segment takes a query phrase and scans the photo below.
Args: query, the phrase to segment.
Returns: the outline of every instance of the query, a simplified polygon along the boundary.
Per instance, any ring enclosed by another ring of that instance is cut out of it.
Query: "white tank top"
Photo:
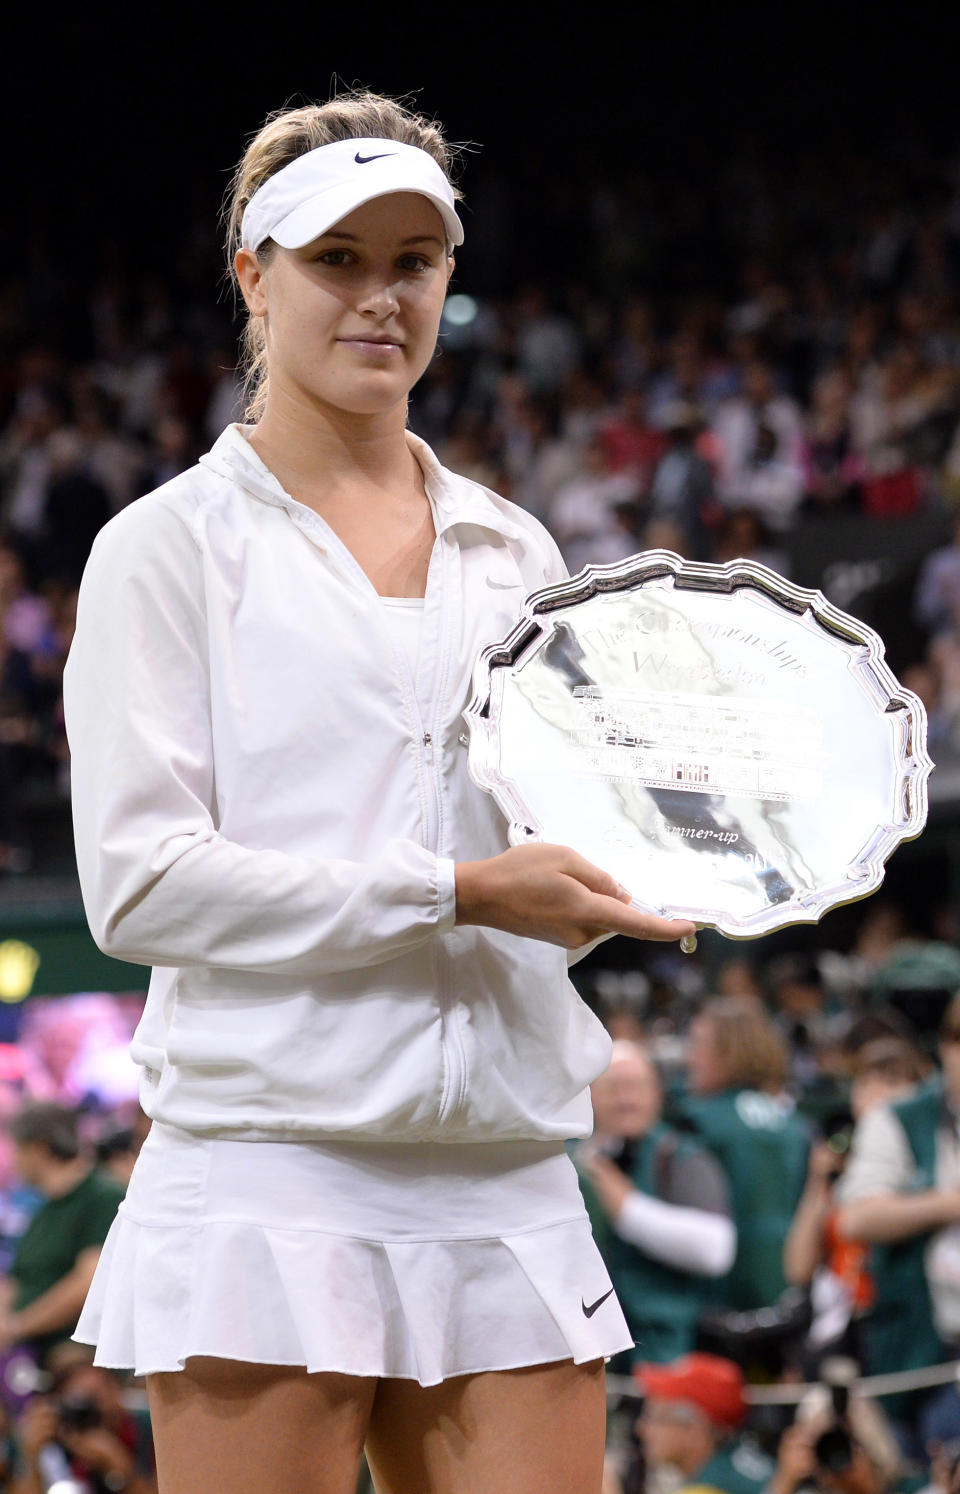
[[[397,631],[397,637],[409,661],[412,675],[416,679],[423,619],[424,598],[381,597],[383,604],[389,611]]]

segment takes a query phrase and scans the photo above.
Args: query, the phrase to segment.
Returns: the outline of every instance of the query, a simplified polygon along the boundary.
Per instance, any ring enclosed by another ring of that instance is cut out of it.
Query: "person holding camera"
[[[876,1105],[893,1103],[908,1096],[924,1074],[922,1055],[906,1040],[892,1035],[868,1041],[855,1055],[850,1096],[850,1114],[811,1147],[806,1185],[787,1235],[784,1250],[784,1273],[789,1284],[810,1288],[815,1316],[807,1342],[820,1353],[840,1337],[874,1305],[874,1285],[869,1269],[869,1246],[842,1233],[838,1226],[837,1185],[845,1170],[853,1127]]]
[[[788,1057],[784,1041],[758,998],[722,997],[706,1002],[689,1026],[687,1061],[687,1093],[678,1100],[673,1118],[678,1126],[687,1128],[718,1160],[728,1180],[737,1241],[736,1256],[729,1271],[716,1284],[715,1301],[724,1308],[740,1312],[769,1307],[784,1291],[783,1244],[803,1188],[809,1148],[809,1129],[786,1092]]]
[[[671,1362],[696,1346],[698,1316],[706,1300],[705,1284],[728,1272],[737,1246],[726,1179],[716,1159],[702,1146],[662,1122],[663,1094],[659,1074],[650,1053],[640,1043],[616,1040],[609,1069],[591,1086],[595,1119],[594,1136],[573,1151],[597,1241],[637,1343],[632,1358],[648,1362]]]
[[[15,1430],[18,1469],[14,1494],[45,1494],[52,1475],[69,1476],[85,1494],[156,1494],[151,1442],[123,1403],[119,1383],[110,1372],[93,1365],[86,1353],[75,1348],[69,1362],[54,1376],[50,1392],[35,1396],[24,1409]]]
[[[863,1339],[866,1372],[880,1374],[923,1368],[956,1357],[960,1338],[960,994],[950,1002],[938,1033],[941,1071],[905,1096],[869,1108],[856,1125],[848,1163],[837,1187],[839,1232],[871,1247],[871,1268],[877,1289],[874,1310],[864,1322]],[[939,1391],[916,1393],[887,1402],[893,1414],[917,1425],[921,1449],[932,1439],[960,1435],[960,1400],[950,1384]]]
[[[852,1360],[837,1358],[823,1362],[824,1382],[808,1391],[798,1408],[796,1419],[781,1435],[775,1471],[763,1494],[794,1494],[801,1488],[814,1490],[819,1494],[886,1494],[897,1485],[905,1469],[886,1418],[876,1402],[860,1394],[853,1384],[857,1364]]]

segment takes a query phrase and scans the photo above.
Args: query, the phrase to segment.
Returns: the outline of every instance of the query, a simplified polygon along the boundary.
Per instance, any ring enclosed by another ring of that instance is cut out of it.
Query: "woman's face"
[[[403,401],[431,361],[453,260],[447,256],[442,217],[430,201],[415,192],[398,192],[379,197],[353,211],[311,244],[291,251],[277,247],[262,266],[253,251],[240,250],[235,265],[249,310],[264,319],[270,386],[270,402],[282,398],[359,414],[377,414]]]

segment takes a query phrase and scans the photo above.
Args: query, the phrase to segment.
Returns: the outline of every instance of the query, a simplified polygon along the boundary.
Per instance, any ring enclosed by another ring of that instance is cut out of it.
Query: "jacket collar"
[[[406,439],[423,472],[427,491],[434,504],[438,535],[458,524],[469,524],[487,528],[506,538],[522,538],[522,527],[508,517],[493,494],[478,484],[443,467],[428,444],[408,430]],[[289,495],[246,438],[253,426],[234,423],[227,426],[207,454],[199,458],[202,465],[235,483],[260,500],[288,510],[295,517],[314,515],[314,511]]]

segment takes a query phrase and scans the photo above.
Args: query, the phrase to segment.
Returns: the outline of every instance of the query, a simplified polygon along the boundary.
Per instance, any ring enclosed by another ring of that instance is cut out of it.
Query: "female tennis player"
[[[525,594],[565,575],[557,548],[538,522],[502,498],[448,471],[406,427],[407,396],[432,359],[455,249],[464,237],[440,129],[386,97],[357,93],[273,117],[250,144],[236,173],[229,212],[231,265],[246,305],[254,393],[249,424],[229,427],[197,466],[123,510],[99,533],[86,570],[65,684],[78,864],[88,920],[103,951],[153,968],[145,1011],[132,1047],[152,1128],[106,1245],[75,1336],[97,1346],[96,1363],[146,1375],[162,1494],[354,1494],[363,1444],[380,1494],[591,1494],[601,1487],[605,1417],[604,1359],[633,1344],[592,1236],[564,1140],[591,1132],[589,1084],[608,1064],[611,1040],[566,979],[567,954],[608,933],[676,940],[694,926],[641,915],[615,881],[568,849],[542,844],[508,849],[502,814],[468,777],[461,718],[479,648],[510,630]]]

